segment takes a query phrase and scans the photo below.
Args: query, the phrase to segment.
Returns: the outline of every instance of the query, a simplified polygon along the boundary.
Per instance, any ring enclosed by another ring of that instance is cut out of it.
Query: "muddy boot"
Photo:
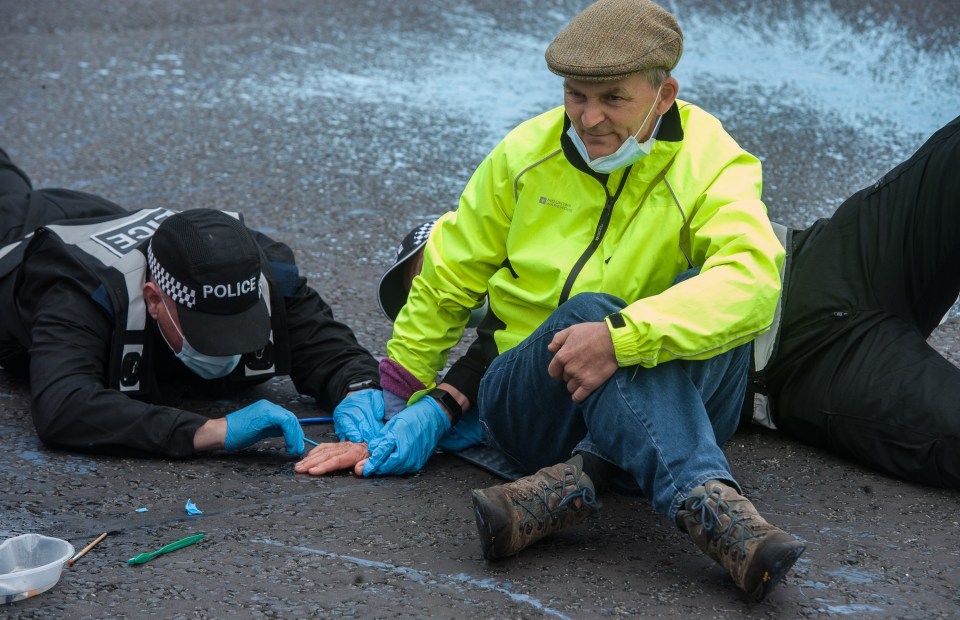
[[[765,521],[758,513],[752,503],[733,488],[719,481],[712,480],[693,490],[677,517],[677,525],[687,533],[698,547],[727,570],[737,585],[756,600],[762,600],[773,587],[789,570],[806,548],[798,539]]]
[[[541,469],[534,474],[510,483],[472,491],[472,499],[480,540],[485,558],[491,561],[513,555],[541,538],[582,521],[599,510],[600,506],[596,499],[593,485],[590,479],[582,470],[582,461],[576,457],[568,462]]]

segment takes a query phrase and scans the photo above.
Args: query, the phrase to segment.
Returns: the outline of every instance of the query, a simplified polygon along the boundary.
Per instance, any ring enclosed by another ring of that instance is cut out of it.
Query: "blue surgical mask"
[[[583,159],[591,169],[598,173],[607,174],[634,164],[649,153],[652,148],[663,116],[659,117],[649,139],[643,143],[639,143],[637,138],[659,102],[659,96],[662,89],[661,84],[653,105],[641,124],[636,134],[628,137],[614,153],[598,157],[591,160],[587,152],[587,148],[572,123],[566,133],[571,139],[577,150]]]
[[[177,358],[195,374],[204,379],[210,380],[227,376],[238,366],[242,356],[238,354],[230,356],[210,356],[195,350],[188,342],[184,335],[177,326],[164,300],[161,298],[164,308],[171,320],[172,324],[182,339],[182,344],[180,352],[174,351]],[[161,334],[164,340],[173,351],[172,346],[166,338],[161,328]]]

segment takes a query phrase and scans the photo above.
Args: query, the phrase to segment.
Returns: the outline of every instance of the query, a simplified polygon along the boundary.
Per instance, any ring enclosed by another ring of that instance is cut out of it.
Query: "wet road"
[[[32,530],[69,539],[79,548],[103,530],[116,532],[70,570],[54,590],[0,611],[13,617],[443,617],[754,616],[952,617],[960,607],[958,495],[894,481],[773,434],[749,431],[735,437],[726,450],[737,475],[766,516],[809,542],[808,551],[784,583],[762,605],[745,602],[721,571],[639,500],[609,496],[600,520],[553,537],[506,562],[488,565],[479,555],[467,490],[496,482],[490,475],[448,455],[440,455],[418,476],[370,481],[343,475],[316,480],[294,475],[276,442],[248,452],[186,462],[97,458],[47,451],[33,435],[26,388],[0,370],[0,538]],[[511,126],[560,102],[559,80],[545,69],[542,52],[553,36],[586,2],[533,0],[311,2],[306,0],[228,2],[0,0],[0,143],[41,187],[60,186],[98,193],[127,206],[213,207],[242,211],[250,224],[292,245],[303,270],[368,348],[381,356],[390,325],[377,310],[375,283],[406,230],[453,207],[474,166]],[[708,4],[668,2],[685,31],[685,55],[677,71],[682,97],[716,114],[738,141],[765,161],[764,197],[774,220],[806,226],[913,151],[934,130],[960,112],[960,16],[951,0],[928,1],[909,9],[897,2],[725,0]],[[265,395],[305,416],[317,411],[284,380],[228,402],[188,403],[199,410],[222,414]],[[126,567],[124,559],[202,530],[206,541],[139,567]],[[960,361],[960,331],[955,318],[935,334],[934,344],[954,362]],[[205,514],[187,517],[182,505],[191,497]],[[312,439],[330,439],[330,427],[311,427]]]

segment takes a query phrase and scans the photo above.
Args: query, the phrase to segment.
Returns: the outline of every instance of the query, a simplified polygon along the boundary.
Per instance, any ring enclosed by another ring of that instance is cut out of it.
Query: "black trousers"
[[[792,265],[784,289],[783,323],[779,348],[767,378],[778,428],[804,441],[829,450],[894,476],[928,485],[960,488],[960,371],[925,342],[960,293],[960,117],[934,134],[915,154],[872,185],[852,196],[839,207],[834,216],[794,235]]]
[[[79,191],[63,189],[49,189],[33,190],[29,176],[13,163],[7,153],[0,147],[0,247],[18,240],[42,226],[59,220],[106,216],[125,213],[125,209],[114,203],[98,196]]]

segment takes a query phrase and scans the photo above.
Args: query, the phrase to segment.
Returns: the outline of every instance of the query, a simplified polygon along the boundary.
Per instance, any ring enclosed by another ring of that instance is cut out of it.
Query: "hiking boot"
[[[806,548],[797,538],[764,521],[750,501],[728,485],[713,479],[694,489],[677,516],[677,523],[700,549],[726,569],[738,587],[758,601],[762,600],[775,585],[789,570]]]
[[[599,510],[592,481],[582,470],[582,461],[576,458],[572,461],[541,469],[534,474],[510,483],[472,491],[472,498],[479,536],[485,559],[493,560],[511,556],[547,535],[581,522]]]

